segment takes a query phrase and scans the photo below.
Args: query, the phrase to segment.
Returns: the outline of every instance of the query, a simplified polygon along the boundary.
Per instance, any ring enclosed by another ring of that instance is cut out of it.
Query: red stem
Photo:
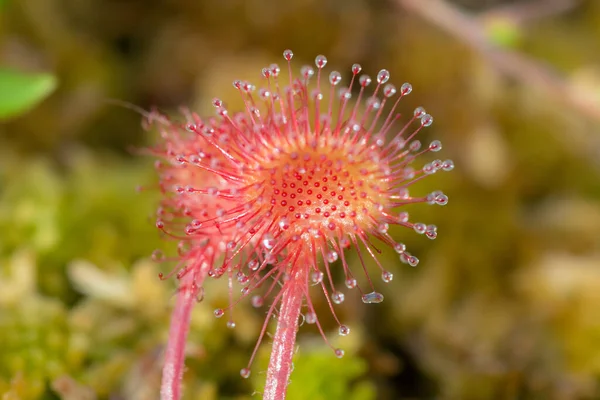
[[[302,284],[306,283],[300,278],[301,273],[296,273],[296,276],[287,281],[284,285],[276,331],[273,340],[273,345],[267,373],[267,379],[263,396],[263,400],[281,400],[285,399],[289,379],[292,369],[292,361],[294,353],[300,313],[304,297]]]
[[[182,277],[179,283],[179,287],[177,293],[177,300],[172,315],[168,340],[165,356],[165,361],[162,372],[161,393],[161,400],[179,400],[181,397],[181,383],[183,376],[185,356],[185,347],[190,326],[191,312],[195,303],[197,302],[197,297],[208,270],[206,263],[202,263],[196,266]]]

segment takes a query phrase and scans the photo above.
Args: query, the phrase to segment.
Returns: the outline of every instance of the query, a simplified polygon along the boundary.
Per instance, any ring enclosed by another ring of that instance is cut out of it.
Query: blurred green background
[[[313,296],[333,342],[346,350],[347,357],[338,361],[312,327],[302,326],[289,399],[600,399],[600,2],[596,0],[479,1],[475,0],[287,0],[2,0],[0,7],[0,393],[3,399],[157,399],[162,353],[167,334],[175,283],[158,281],[157,272],[170,268],[148,260],[154,248],[175,255],[173,243],[162,241],[152,221],[159,195],[152,190],[136,192],[137,185],[153,186],[156,180],[151,160],[130,151],[153,143],[155,134],[142,130],[138,114],[110,99],[176,114],[180,105],[214,115],[210,101],[215,95],[236,104],[232,79],[249,79],[260,86],[260,68],[273,62],[283,64],[282,50],[294,49],[294,69],[322,54],[329,56],[329,68],[347,72],[354,61],[373,77],[380,68],[388,68],[396,85],[409,80],[415,89],[402,105],[405,113],[422,104],[436,119],[421,140],[441,139],[444,158],[453,158],[457,167],[451,174],[437,174],[418,186],[421,194],[439,188],[451,197],[447,207],[418,206],[408,209],[415,219],[438,224],[440,237],[432,242],[403,228],[391,232],[422,260],[416,269],[400,263],[389,248],[380,258],[396,276],[392,283],[375,282],[387,299],[380,305],[363,305],[354,291],[337,310],[353,334],[339,339],[324,298]],[[212,309],[227,303],[226,282],[212,281],[207,285],[207,298],[194,309],[185,377],[185,399],[246,399],[262,388],[270,344],[265,340],[250,381],[240,379],[265,314],[244,302],[235,308],[237,327],[232,331],[212,316]]]

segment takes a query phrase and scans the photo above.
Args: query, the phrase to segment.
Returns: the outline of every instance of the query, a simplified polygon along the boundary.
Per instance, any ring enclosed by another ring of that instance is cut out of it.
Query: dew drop
[[[338,348],[334,350],[335,356],[338,358],[343,358],[344,354],[345,354],[344,350]]]
[[[228,321],[227,324],[226,324],[229,329],[234,329],[236,325],[234,321]]]
[[[339,304],[343,303],[345,299],[345,295],[341,292],[337,291],[332,294],[332,300],[335,304]]]
[[[250,377],[251,372],[249,368],[244,368],[240,370],[240,374],[242,378],[246,379]]]
[[[350,328],[345,325],[341,325],[339,328],[339,335],[343,336],[347,336],[350,332]]]
[[[362,68],[360,64],[354,63],[356,64],[353,64],[351,69],[353,74],[356,75],[361,72]]]
[[[224,315],[224,310],[220,308],[216,309],[215,308],[214,313],[215,317],[220,318]]]
[[[310,311],[305,314],[305,319],[306,323],[311,324],[315,324],[317,320],[317,317],[315,312]]]
[[[366,304],[375,304],[380,303],[383,301],[384,297],[381,293],[375,292],[370,292],[372,293],[364,294],[362,297],[362,301]]]
[[[382,274],[382,280],[387,283],[391,282],[393,279],[393,275],[391,272],[387,271],[383,271]]]

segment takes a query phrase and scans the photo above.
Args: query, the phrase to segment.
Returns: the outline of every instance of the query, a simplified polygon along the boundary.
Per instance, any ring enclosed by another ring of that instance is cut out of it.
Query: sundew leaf
[[[46,73],[33,74],[29,74],[3,68],[0,68],[0,120],[18,116],[28,111],[45,98],[57,87],[57,81],[54,75]]]

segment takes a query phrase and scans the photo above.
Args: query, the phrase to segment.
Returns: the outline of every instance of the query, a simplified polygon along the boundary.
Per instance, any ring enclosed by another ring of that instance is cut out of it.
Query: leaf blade
[[[0,68],[0,119],[8,119],[22,114],[30,110],[53,92],[57,85],[57,80],[54,75],[47,73],[29,74],[3,68]]]

